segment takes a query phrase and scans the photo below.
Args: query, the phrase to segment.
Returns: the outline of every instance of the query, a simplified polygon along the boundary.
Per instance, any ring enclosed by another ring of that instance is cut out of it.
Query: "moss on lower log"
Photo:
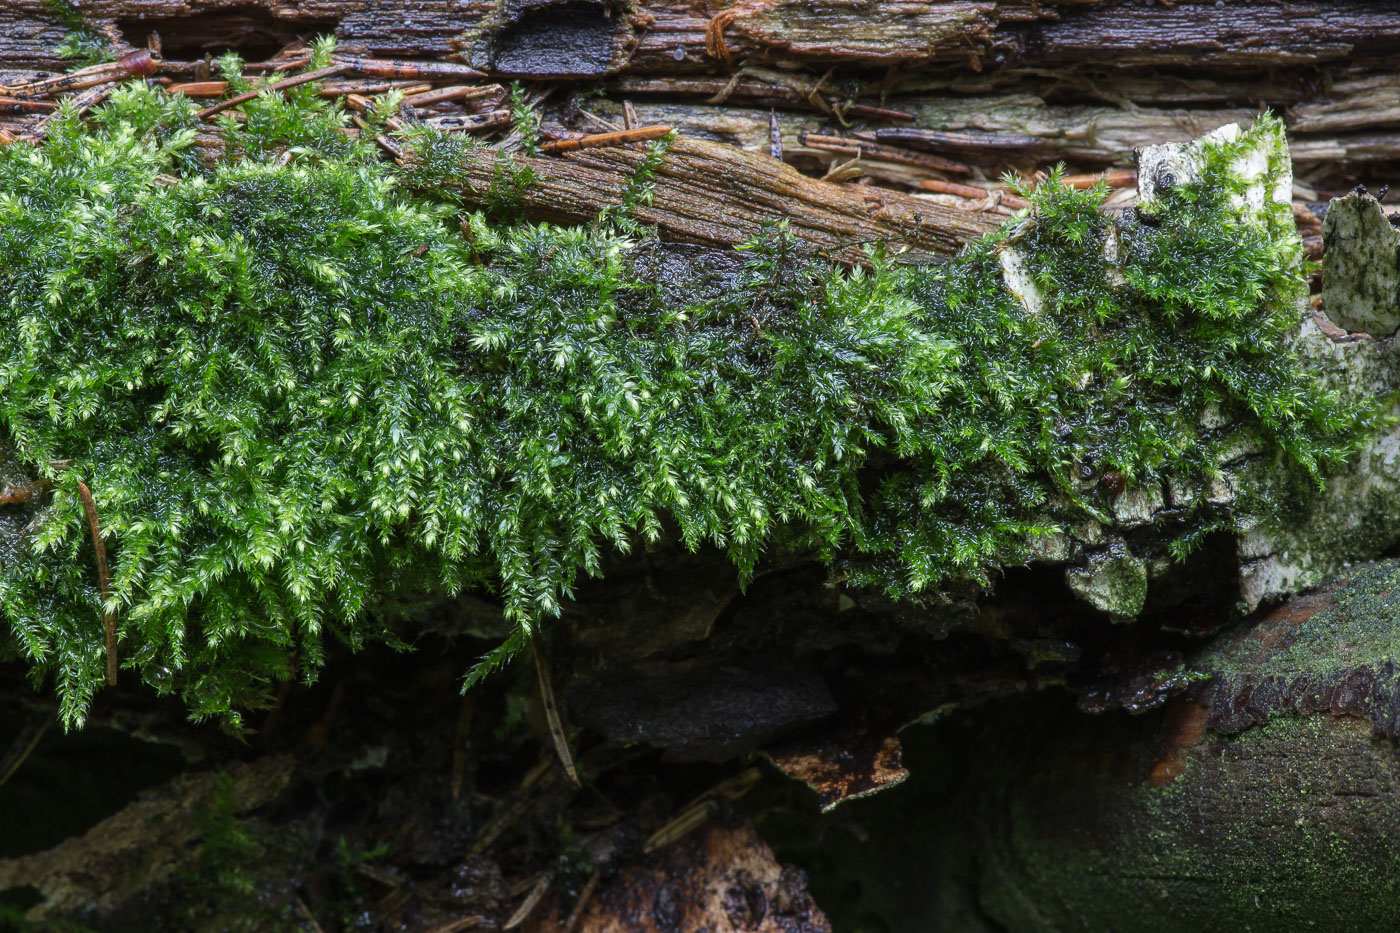
[[[1127,730],[1097,721],[1021,768],[995,778],[997,790],[984,810],[982,899],[986,911],[1008,929],[1039,932],[1084,929],[1179,930],[1184,928],[1277,931],[1305,929],[1354,930],[1389,928],[1400,918],[1400,848],[1395,841],[1400,830],[1400,758],[1390,743],[1372,739],[1365,723],[1352,719],[1281,717],[1237,737],[1208,736],[1185,752],[1184,772],[1158,787],[1151,778],[1168,742],[1147,736],[1142,722]]]
[[[1126,929],[1368,930],[1393,927],[1400,918],[1400,756],[1378,726],[1393,721],[1395,665],[1400,646],[1394,632],[1400,565],[1388,562],[1362,568],[1328,588],[1298,600],[1223,638],[1194,662],[1216,678],[1200,702],[1184,697],[1150,716],[1070,721],[1024,754],[1025,719],[983,737],[987,755],[978,772],[987,788],[978,817],[984,868],[982,898],[989,915],[1015,930]]]
[[[283,678],[316,675],[326,634],[352,644],[409,637],[390,611],[424,592],[495,589],[518,630],[494,661],[515,650],[603,554],[674,527],[689,546],[714,541],[747,574],[771,545],[821,554],[844,581],[906,598],[1028,559],[1028,542],[1069,522],[1108,521],[1124,486],[1207,488],[1229,451],[1251,444],[1274,452],[1302,477],[1315,476],[1350,453],[1371,424],[1371,407],[1344,403],[1305,371],[1287,341],[1298,325],[1298,241],[1273,200],[1246,204],[1256,184],[1270,191],[1288,171],[1278,121],[1203,142],[1194,176],[1159,183],[1154,204],[1115,225],[1097,209],[1106,191],[1039,186],[1033,208],[944,267],[899,268],[874,249],[869,268],[846,271],[817,262],[780,229],[680,271],[650,265],[630,225],[611,215],[593,228],[561,229],[460,212],[447,185],[474,145],[416,129],[405,133],[406,169],[381,163],[370,132],[348,138],[345,113],[310,84],[245,102],[246,120],[221,117],[222,155],[210,166],[197,157],[194,105],[134,83],[87,119],[61,109],[44,145],[0,151],[0,433],[54,493],[15,521],[0,556],[0,600],[12,651],[57,681],[67,722],[78,722],[103,673],[102,614],[118,617],[123,664],[159,691],[180,691],[195,714],[232,716]],[[1173,503],[1177,552],[1246,512],[1276,513],[1279,499],[1219,503],[1200,491]],[[80,492],[91,487],[112,561],[111,593],[102,598]],[[235,59],[224,60],[232,92],[244,88]]]

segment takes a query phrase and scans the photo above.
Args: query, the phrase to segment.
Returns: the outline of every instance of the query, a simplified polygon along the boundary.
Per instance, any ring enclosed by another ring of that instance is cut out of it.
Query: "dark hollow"
[[[339,21],[332,19],[278,19],[263,7],[239,6],[220,10],[175,17],[121,19],[116,25],[126,42],[139,48],[146,47],[149,33],[159,33],[163,57],[173,60],[190,60],[202,58],[206,53],[217,54],[233,50],[247,61],[255,62],[269,59],[290,42],[335,32]]]
[[[614,69],[614,33],[625,26],[623,18],[617,11],[600,3],[567,2],[534,7],[522,13],[496,37],[494,44],[494,70],[502,74],[545,76],[581,76],[605,74]]]

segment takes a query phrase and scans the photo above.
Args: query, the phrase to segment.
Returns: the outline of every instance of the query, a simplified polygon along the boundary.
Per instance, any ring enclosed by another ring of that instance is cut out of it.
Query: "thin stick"
[[[919,187],[932,192],[955,195],[966,198],[984,198],[999,193],[1001,197],[1000,203],[1011,209],[1017,209],[1029,206],[1029,202],[1018,196],[1008,193],[1003,190],[989,189],[932,179],[926,179],[919,182]]]
[[[91,491],[86,484],[79,482],[78,487],[95,549],[98,568],[100,590],[104,605],[103,614],[105,637],[107,680],[108,685],[116,686],[118,666],[115,617],[105,606],[111,600],[110,577],[105,546],[101,534],[97,512]]]
[[[329,82],[320,89],[320,96],[325,97],[339,96],[352,93],[359,94],[375,94],[398,88],[410,95],[431,89],[431,84],[414,80],[385,80],[383,81],[353,81]]]
[[[295,904],[303,919],[309,923],[315,933],[324,933],[324,929],[318,922],[308,906],[299,894],[293,893],[293,899]]]
[[[28,758],[53,722],[53,717],[49,715],[41,715],[27,721],[3,758],[0,758],[0,787],[5,784]]]
[[[510,930],[520,925],[528,918],[547,892],[553,880],[553,872],[546,872],[539,879],[521,904],[504,925],[503,929]]]
[[[363,130],[370,130],[369,124],[357,114],[367,113],[372,109],[373,103],[369,98],[356,94],[349,94],[344,97],[347,104],[352,110],[358,111],[356,115],[352,115],[352,121]],[[380,133],[375,136],[376,143],[398,161],[402,163],[406,156],[405,150],[385,134]],[[403,122],[390,116],[385,118],[385,126],[391,130],[398,131],[403,130]]]
[[[929,169],[967,175],[971,170],[966,164],[932,154],[916,152],[898,147],[847,137],[840,137],[807,133],[802,136],[803,144],[814,148],[871,158],[876,160],[899,163]]]
[[[590,123],[599,128],[601,132],[606,133],[618,132],[630,128],[624,125],[620,126],[615,122],[603,118],[580,108],[579,113]]]
[[[948,148],[975,152],[991,149],[1001,150],[1008,149],[1019,150],[1036,148],[1044,141],[1039,137],[1015,134],[967,133],[896,127],[878,129],[875,133],[876,140],[920,144],[933,148]]]
[[[226,93],[228,88],[228,81],[208,81],[206,82],[190,82],[173,84],[166,88],[167,92],[173,94],[179,93],[192,98],[210,98],[219,97]]]
[[[554,691],[548,663],[544,656],[537,639],[532,636],[531,645],[543,704],[552,740],[561,763],[574,786],[582,786],[574,763]]]
[[[26,99],[77,90],[128,77],[144,77],[154,73],[157,64],[149,51],[143,49],[127,53],[118,61],[93,66],[65,75],[17,86],[0,86],[0,92],[9,97]]]
[[[265,92],[284,89],[342,74],[352,69],[348,64],[337,63],[326,67],[298,75],[240,94],[202,110],[196,115],[201,119],[205,119],[250,100]]]
[[[403,104],[415,107],[419,107],[443,102],[476,100],[504,94],[504,88],[500,85],[492,85],[479,86],[457,85],[405,96]]]
[[[0,111],[9,112],[48,112],[54,110],[59,106],[57,102],[40,100],[32,100],[0,96]]]
[[[376,143],[397,161],[402,161],[406,155],[406,151],[385,134],[379,133],[374,138]],[[352,115],[353,122],[360,128],[367,131],[370,129],[369,124],[360,115]]]
[[[114,81],[91,87],[69,98],[73,105],[76,114],[80,115],[103,100],[115,89],[117,82]],[[58,115],[58,111],[53,111],[41,118],[23,138],[30,142],[34,142],[41,139],[47,134],[49,126]]]
[[[358,73],[371,77],[393,79],[454,79],[472,77],[485,77],[484,73],[466,66],[449,62],[389,60],[342,56],[335,56],[333,60]]]
[[[374,102],[369,98],[359,94],[345,94],[345,103],[353,110],[361,114],[369,113],[374,108]],[[401,131],[404,127],[403,122],[395,117],[386,115],[384,122],[389,129],[395,131]]]
[[[563,928],[562,933],[574,933],[583,914],[584,910],[588,904],[599,882],[601,874],[600,870],[595,870],[590,876],[579,894],[574,906]]]
[[[1137,175],[1135,170],[1114,170],[1101,173],[1095,173],[1063,176],[1060,180],[1060,184],[1065,186],[1079,189],[1092,187],[1100,181],[1106,182],[1110,188],[1121,188],[1134,186],[1137,182]]]
[[[673,129],[668,125],[654,125],[615,132],[591,135],[578,138],[557,140],[544,143],[540,146],[541,151],[559,153],[599,147],[612,147],[634,142],[657,139],[666,136]]]

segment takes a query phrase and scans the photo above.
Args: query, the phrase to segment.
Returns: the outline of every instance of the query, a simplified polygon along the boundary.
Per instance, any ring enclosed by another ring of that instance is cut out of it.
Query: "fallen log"
[[[979,799],[971,829],[980,856],[980,904],[1003,929],[1056,932],[1074,929],[1289,929],[1308,926],[1345,931],[1387,927],[1395,921],[1395,878],[1400,869],[1400,787],[1394,742],[1400,720],[1395,633],[1397,566],[1388,562],[1357,568],[1316,594],[1300,598],[1209,645],[1191,665],[1208,680],[1194,696],[1180,696],[1157,714],[1095,718],[1040,712],[1026,704],[981,733],[970,785]],[[914,860],[929,867],[921,882],[934,890],[952,880],[938,858],[941,838]],[[929,839],[915,829],[908,838]]]
[[[668,73],[714,69],[747,59],[931,66],[960,62],[978,70],[993,65],[1048,67],[1092,60],[1115,68],[1172,65],[1258,68],[1382,56],[1400,37],[1391,6],[1381,0],[1356,0],[1340,5],[1311,0],[1184,3],[1167,6],[1083,2],[999,3],[988,0],[950,0],[934,3],[893,0],[826,0],[816,5],[785,0],[734,2],[718,8],[693,0],[660,0],[623,11],[601,2],[529,2],[502,11],[493,0],[461,4],[431,0],[406,9],[391,0],[279,0],[254,8],[233,0],[96,0],[82,5],[81,15],[92,29],[128,46],[143,47],[150,32],[160,33],[170,58],[197,58],[207,49],[223,45],[271,52],[295,37],[334,31],[346,49],[380,55],[435,58],[450,49],[474,66],[500,74],[545,77],[596,76],[620,72]],[[59,70],[56,52],[66,30],[43,0],[19,0],[0,14],[0,67]]]

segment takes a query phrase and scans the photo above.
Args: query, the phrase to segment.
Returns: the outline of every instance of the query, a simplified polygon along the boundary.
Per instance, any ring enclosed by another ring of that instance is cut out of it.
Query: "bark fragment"
[[[786,218],[794,232],[830,257],[845,262],[862,262],[866,243],[890,239],[909,246],[917,253],[950,253],[994,227],[993,219],[954,210],[893,191],[840,185],[815,180],[768,156],[683,136],[667,152],[658,172],[650,204],[639,206],[632,214],[640,223],[655,225],[665,238],[732,247],[759,232],[764,224]],[[640,149],[614,148],[579,151],[557,160],[510,157],[514,166],[530,170],[531,182],[520,195],[519,206],[532,218],[564,223],[591,222],[605,206],[617,204],[645,154]],[[485,204],[498,170],[495,153],[487,153],[464,166],[462,193],[469,204]]]
[[[786,742],[765,752],[766,756],[788,776],[804,782],[817,794],[823,812],[829,811],[840,803],[880,792],[903,782],[910,774],[903,764],[901,744],[897,736],[884,734],[884,729],[849,728],[829,734]]]
[[[745,821],[733,826],[711,824],[664,851],[652,865],[627,867],[598,886],[583,911],[577,928],[595,933],[672,933],[702,929],[717,933],[830,933],[831,927],[806,890],[806,876],[794,867],[780,865],[749,822]],[[554,933],[568,914],[557,905],[537,912],[522,928],[526,933]]]
[[[1323,302],[1328,318],[1348,331],[1364,333],[1376,338],[1390,337],[1400,326],[1400,228],[1400,214],[1393,222],[1385,213],[1378,200],[1360,189],[1332,201],[1323,222],[1324,260]]]

